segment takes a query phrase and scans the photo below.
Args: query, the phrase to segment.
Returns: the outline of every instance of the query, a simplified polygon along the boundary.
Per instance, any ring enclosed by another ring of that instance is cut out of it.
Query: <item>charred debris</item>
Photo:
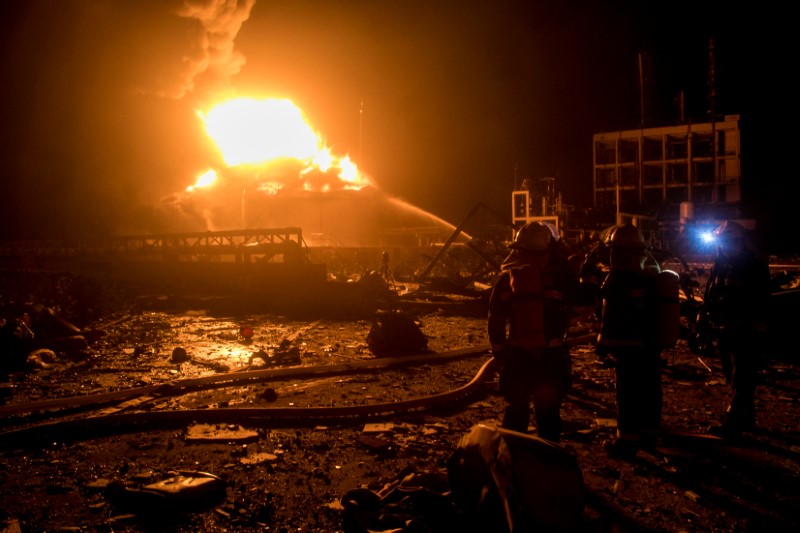
[[[217,387],[254,387],[261,401],[271,404],[282,393],[272,386],[276,380],[298,378],[333,379],[344,374],[368,376],[419,364],[432,365],[487,355],[487,346],[467,335],[464,345],[442,352],[433,351],[416,317],[434,311],[442,315],[484,317],[490,284],[507,249],[508,227],[500,226],[464,237],[466,220],[443,245],[309,250],[297,229],[138,237],[91,243],[24,243],[5,249],[0,294],[2,317],[2,450],[22,449],[74,435],[78,439],[166,428],[186,428],[186,442],[234,445],[250,451],[235,459],[247,468],[280,469],[278,454],[254,450],[266,431],[250,427],[279,427],[290,419],[322,432],[333,419],[365,420],[357,443],[379,457],[392,456],[398,444],[384,435],[409,431],[391,422],[415,412],[443,412],[466,400],[477,401],[492,387],[490,362],[480,368],[471,380],[450,390],[419,398],[345,406],[246,408],[233,397],[217,405],[204,393]],[[610,522],[620,530],[640,530],[647,521],[620,508],[635,504],[613,495],[624,490],[620,471],[582,456],[580,467],[574,455],[547,441],[478,424],[465,431],[457,447],[447,447],[447,471],[404,468],[391,481],[334,495],[329,511],[340,513],[343,531],[428,531],[517,530],[600,531]],[[277,504],[244,504],[243,489],[213,472],[179,469],[156,476],[123,476],[127,481],[99,479],[85,486],[103,497],[95,505],[115,508],[115,527],[125,531],[125,516],[137,516],[138,523],[160,528],[173,510],[198,516],[211,508],[218,519],[234,525],[246,519],[255,528],[277,521]],[[680,273],[682,338],[697,341],[696,317],[701,307],[706,264],[664,255],[659,261]],[[608,382],[591,377],[589,360],[580,362],[582,391],[572,401],[593,411],[596,428],[575,430],[574,442],[591,441],[613,414],[598,408],[591,391],[608,392]],[[796,274],[790,264],[773,266],[775,323],[792,324],[798,310]],[[327,326],[328,341],[311,353],[302,336],[325,321],[355,323],[362,340],[344,347],[337,339],[336,326]],[[64,369],[81,388],[49,394],[50,383],[41,380],[20,389],[14,376],[44,374],[54,365]],[[709,373],[717,366],[695,345],[696,360],[666,361],[677,381],[689,365]],[[714,500],[715,493],[687,489],[675,498],[686,506]],[[571,331],[576,343],[590,344],[595,329],[590,316]],[[567,243],[576,272],[589,251],[576,243]],[[675,477],[683,471],[678,457],[654,466]],[[335,353],[343,363],[305,367],[302,363]],[[780,339],[787,358],[797,357],[789,327]],[[161,311],[199,319],[191,325],[169,322]],[[83,383],[79,375],[83,367],[110,378]],[[610,498],[595,485],[617,475]],[[268,317],[270,333],[266,334],[251,317]],[[98,354],[110,349],[123,356],[106,362]],[[173,399],[189,393],[198,395],[179,404]],[[547,479],[543,485],[529,485],[524,479]],[[435,424],[425,424],[423,432],[441,431]],[[514,472],[503,469],[511,463],[525,465]],[[320,484],[332,483],[315,467]],[[155,373],[125,371],[150,367]],[[137,377],[109,385],[127,374]],[[109,340],[111,329],[122,333]],[[223,358],[217,348],[228,345]],[[413,448],[414,433],[406,437]]]

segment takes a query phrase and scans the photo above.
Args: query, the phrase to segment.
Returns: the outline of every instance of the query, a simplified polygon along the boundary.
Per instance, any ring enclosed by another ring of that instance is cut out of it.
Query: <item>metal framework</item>
[[[0,242],[0,257],[77,257],[112,259],[151,259],[174,260],[220,259],[224,256],[231,256],[237,261],[249,262],[251,256],[293,253],[304,253],[305,245],[300,228],[255,229],[112,237],[108,238],[66,241],[56,240]]]
[[[739,115],[725,115],[724,120],[594,134],[593,139],[593,186],[595,207],[615,207],[617,211],[640,211],[643,205],[654,207],[666,204],[676,206],[683,202],[690,202],[698,205],[736,203],[741,201],[740,183],[741,169]]]

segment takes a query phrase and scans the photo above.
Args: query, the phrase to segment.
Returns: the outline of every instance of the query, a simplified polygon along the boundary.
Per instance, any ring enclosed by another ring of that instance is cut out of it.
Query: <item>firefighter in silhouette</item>
[[[752,249],[745,228],[733,221],[725,221],[715,230],[714,234],[717,244],[716,260],[708,279],[704,295],[704,310],[711,329],[726,378],[731,388],[731,400],[726,414],[721,424],[710,428],[711,433],[724,437],[733,436],[753,428],[755,424],[755,396],[758,372],[763,363],[771,289],[768,265]]]
[[[665,270],[670,316],[660,316],[658,286],[661,270],[648,256],[646,245],[641,231],[630,223],[615,228],[609,240],[610,254],[610,271],[602,286],[602,305],[601,328],[596,351],[601,360],[615,368],[617,423],[617,437],[606,444],[607,452],[617,455],[634,454],[638,448],[654,445],[660,426],[662,407],[661,354],[664,344],[675,343],[679,326],[677,274]],[[669,340],[660,341],[659,328],[669,328]]]
[[[488,332],[494,356],[500,367],[499,379],[500,391],[507,402],[501,427],[520,432],[527,432],[533,399],[537,432],[540,437],[553,441],[559,441],[561,430],[560,408],[571,384],[571,361],[565,338],[570,316],[568,300],[573,281],[570,277],[566,256],[561,250],[557,237],[547,225],[531,222],[520,228],[511,246],[512,250],[501,266],[502,272],[492,289],[488,319]]]
[[[594,243],[584,257],[579,268],[579,280],[582,286],[592,300],[595,314],[595,318],[599,320],[601,313],[602,298],[600,294],[600,290],[605,279],[608,273],[610,260],[610,251],[609,242],[611,231],[609,231],[600,236]]]

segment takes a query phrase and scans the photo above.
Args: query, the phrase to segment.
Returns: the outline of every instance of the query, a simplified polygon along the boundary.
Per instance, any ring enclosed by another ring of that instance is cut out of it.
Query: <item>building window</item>
[[[674,205],[687,200],[687,193],[686,189],[681,187],[682,188],[668,188],[666,192],[667,196],[666,200],[668,204]]]
[[[663,174],[662,165],[660,164],[652,165],[654,164],[644,164],[643,169],[643,183],[645,186],[652,185],[663,185]]]
[[[712,186],[697,186],[692,188],[692,199],[695,203],[700,204],[712,203]]]
[[[596,170],[596,187],[599,188],[614,187],[616,184],[616,179],[615,172],[614,168],[601,168]]]
[[[667,173],[666,177],[668,185],[686,185],[688,182],[688,172],[687,165],[683,163],[669,163],[666,169]]]
[[[687,135],[668,135],[666,138],[666,159],[670,160],[681,159],[686,159],[688,155]]]
[[[663,158],[663,149],[662,139],[659,137],[645,137],[643,140],[643,161],[661,161]]]
[[[705,161],[699,162],[695,161],[693,164],[693,181],[696,183],[713,183],[714,179],[714,165],[713,161]]]
[[[615,192],[596,192],[596,206],[600,208],[605,208],[614,207],[615,203]]]
[[[620,194],[621,199],[620,202],[620,210],[626,212],[635,213],[640,210],[639,200],[637,191],[633,190],[623,190]]]
[[[595,143],[595,152],[596,164],[614,164],[616,161],[616,156],[615,143],[607,141],[600,141]]]
[[[638,161],[638,140],[619,140],[619,163],[633,163]]]
[[[623,186],[638,186],[638,180],[639,174],[637,165],[627,165],[620,168],[621,176],[621,182]]]
[[[652,208],[656,208],[660,206],[663,200],[663,188],[646,188],[643,192],[643,202],[645,207]]]
[[[694,133],[692,136],[692,158],[709,158],[713,157],[712,137],[711,133]]]

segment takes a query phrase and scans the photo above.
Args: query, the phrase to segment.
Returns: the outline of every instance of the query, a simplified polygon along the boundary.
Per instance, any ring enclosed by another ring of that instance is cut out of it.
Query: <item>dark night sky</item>
[[[685,90],[688,115],[702,121],[708,108],[708,40],[715,37],[717,112],[742,115],[744,172],[755,177],[747,187],[756,209],[765,209],[764,175],[781,171],[763,158],[772,117],[782,110],[783,71],[773,68],[781,37],[756,14],[729,2],[537,1],[487,0],[437,1],[274,1],[238,2],[238,16],[209,18],[205,30],[198,18],[178,16],[183,0],[31,0],[0,4],[0,87],[2,238],[41,237],[158,231],[148,211],[160,198],[187,187],[216,157],[195,113],[229,88],[244,96],[291,98],[339,155],[347,154],[385,190],[456,224],[480,200],[507,214],[515,178],[556,176],[566,203],[587,207],[591,201],[591,137],[594,132],[634,128],[640,124],[637,55],[644,53],[648,81],[646,119],[653,122],[677,119],[676,95]],[[207,7],[237,2],[208,0],[189,3]],[[642,5],[652,5],[660,11],[642,11]]]

